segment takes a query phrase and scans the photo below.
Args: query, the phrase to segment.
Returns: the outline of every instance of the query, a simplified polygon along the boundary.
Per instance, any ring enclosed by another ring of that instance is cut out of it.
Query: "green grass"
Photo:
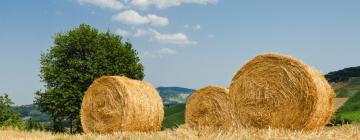
[[[360,85],[360,78],[358,77],[354,78],[352,78],[351,83],[349,87],[352,88],[354,88],[359,89]]]
[[[338,113],[337,115],[344,119],[348,119],[354,122],[355,122],[359,123],[360,121],[360,111],[354,111],[352,112],[346,112]]]
[[[349,112],[360,111],[360,92],[359,90],[356,94],[349,98],[345,104],[341,107],[338,110],[339,113],[344,112]]]
[[[165,109],[165,116],[169,116],[175,113],[179,113],[177,112],[185,110],[185,104],[178,104],[173,107]]]
[[[168,128],[172,128],[182,124],[184,124],[184,118],[185,108],[185,104],[179,104],[175,106],[167,109],[165,109],[165,118],[162,125],[163,128],[162,129]]]
[[[336,93],[338,98],[343,98],[351,96],[349,90],[345,88],[342,88],[336,91]]]
[[[350,97],[352,96],[359,91],[360,91],[360,78],[358,77],[353,77],[355,78],[351,78],[351,79],[347,85],[337,90],[336,89],[336,93],[337,97],[342,97],[340,98],[346,97]]]
[[[344,105],[337,110],[336,116],[340,116],[341,118],[348,119],[354,122],[360,122],[360,91],[357,91],[354,95],[350,97]],[[353,84],[352,86],[354,86]]]

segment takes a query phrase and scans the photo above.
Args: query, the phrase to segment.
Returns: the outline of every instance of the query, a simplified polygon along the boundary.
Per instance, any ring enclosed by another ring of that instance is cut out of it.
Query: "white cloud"
[[[118,28],[115,32],[117,34],[124,37],[127,36],[131,35],[131,33],[129,31]]]
[[[148,30],[142,29],[138,29],[134,32],[133,36],[136,37],[140,37],[149,35],[153,34]]]
[[[163,49],[152,51],[146,51],[140,54],[140,56],[145,57],[156,58],[160,58],[166,55],[174,55],[178,53],[174,50],[167,48],[161,48]]]
[[[198,30],[201,29],[201,26],[198,24],[193,27],[194,30]]]
[[[109,8],[117,10],[119,10],[123,8],[124,8],[124,4],[121,2],[117,0],[79,0],[77,1],[81,4],[85,4],[84,3],[90,4],[103,8]]]
[[[185,24],[183,27],[187,29],[200,30],[201,29],[201,25],[198,24],[194,25]]]
[[[149,24],[155,26],[165,26],[169,24],[169,20],[167,18],[158,16],[153,14],[149,14],[145,16],[140,15],[139,13],[133,10],[128,10],[126,11],[125,11],[115,15],[113,15],[112,19],[126,24],[134,25],[138,25]]]
[[[149,20],[151,25],[156,26],[165,26],[169,24],[169,20],[167,18],[161,17],[158,16],[153,14],[150,14],[147,16]]]
[[[132,10],[129,10],[125,11],[113,16],[112,19],[114,20],[128,24],[132,24],[136,25],[147,24],[149,21],[149,19],[140,15],[138,12]]]
[[[153,39],[154,39],[159,42],[161,43],[178,44],[196,44],[198,43],[194,41],[190,41],[187,36],[186,34],[182,33],[166,34],[162,34],[158,32],[155,30],[151,30],[154,34]]]
[[[163,48],[159,50],[156,52],[160,54],[164,54],[171,55],[176,54],[178,53],[174,50],[167,48]]]
[[[132,0],[131,3],[133,5],[137,7],[144,8],[142,9],[146,9],[150,6],[153,5],[158,9],[165,9],[171,7],[178,6],[182,4],[199,4],[204,5],[211,4],[215,4],[219,1],[217,0]]]
[[[155,41],[161,43],[174,44],[191,45],[197,44],[197,42],[195,41],[190,41],[186,34],[182,33],[164,34],[161,33],[153,29],[149,29],[147,30],[143,29],[139,29],[135,31],[134,36],[134,37],[149,36],[150,36],[150,41]]]

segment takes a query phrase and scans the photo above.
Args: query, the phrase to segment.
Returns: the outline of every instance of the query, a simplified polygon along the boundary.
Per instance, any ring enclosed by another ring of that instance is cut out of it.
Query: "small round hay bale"
[[[225,128],[229,126],[230,112],[231,114],[229,103],[229,93],[228,89],[221,87],[213,86],[209,86],[196,91],[190,96],[188,101],[186,105],[185,119],[185,123],[190,127],[196,129],[207,128],[214,129],[220,129]]]
[[[162,101],[157,90],[147,83],[142,81],[134,80],[125,77],[115,76],[103,76],[93,82],[85,93],[81,108],[81,121],[83,129],[85,133],[99,133],[103,134],[117,132],[147,132],[160,130],[164,115],[163,106]]]
[[[297,130],[310,130],[324,127],[331,118],[333,111],[334,92],[324,77],[318,72],[312,69],[303,63],[289,56],[274,54],[266,54],[257,56],[243,66],[236,74],[232,80],[230,88],[230,97],[235,107],[237,120],[242,126],[249,127],[266,128],[270,127],[275,128]]]

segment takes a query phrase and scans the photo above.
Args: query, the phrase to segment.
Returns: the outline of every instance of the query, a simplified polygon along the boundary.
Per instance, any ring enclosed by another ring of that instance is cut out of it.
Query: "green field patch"
[[[169,116],[175,113],[177,113],[184,110],[185,108],[185,104],[178,104],[173,107],[167,108],[165,110],[165,116]]]
[[[343,98],[351,96],[349,90],[345,88],[340,88],[342,89],[338,89],[336,92],[337,98]]]
[[[184,124],[185,108],[185,104],[179,104],[175,106],[170,108],[165,109],[165,118],[162,125],[162,129],[169,128],[173,128],[179,125]]]
[[[337,97],[342,98],[346,97],[350,97],[352,96],[359,91],[360,91],[360,79],[359,77],[355,77],[350,79],[348,84],[345,86],[337,90],[336,89],[336,93]]]
[[[348,119],[352,121],[352,122],[356,122],[359,123],[360,121],[360,111],[354,111],[352,112],[343,112],[336,114],[338,115],[342,118],[344,119]]]
[[[337,110],[336,116],[340,116],[341,118],[351,120],[353,122],[360,122],[360,91],[357,91],[356,94],[355,94],[346,101],[344,105]]]
[[[351,79],[350,82],[349,88],[359,89],[360,87],[360,78],[359,77],[355,77]]]
[[[343,106],[339,108],[337,112],[339,113],[346,112],[353,112],[360,111],[360,92],[358,92],[354,95],[348,100],[346,102]]]
[[[173,128],[182,124],[184,124],[185,120],[184,122],[184,115],[185,111],[181,111],[181,112],[176,113],[169,116],[165,117],[165,120],[164,120],[162,125],[163,129],[168,128]]]

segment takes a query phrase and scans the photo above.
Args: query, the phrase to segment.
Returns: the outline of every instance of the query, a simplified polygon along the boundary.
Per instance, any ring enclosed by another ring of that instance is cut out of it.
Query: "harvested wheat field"
[[[185,120],[186,123],[189,127],[198,129],[204,127],[216,129],[223,129],[231,126],[232,122],[231,117],[232,112],[232,108],[229,103],[229,90],[223,87],[213,86],[208,86],[198,90],[190,96],[188,101],[186,105]]]
[[[349,98],[335,98],[334,109],[335,111],[345,104],[348,99]]]
[[[334,92],[329,84],[321,74],[300,61],[289,56],[274,54],[266,54],[257,56],[248,62],[237,72],[232,80],[230,88],[230,97],[233,101],[237,115],[236,116],[240,124],[247,127],[268,128],[281,128],[295,130],[311,130],[324,127],[330,120],[333,112]]]
[[[120,139],[139,140],[183,140],[187,139],[200,140],[215,140],[219,139],[224,140],[252,139],[262,140],[275,139],[283,139],[304,140],[302,139],[310,140],[314,139],[333,140],[356,140],[360,139],[360,125],[343,125],[345,126],[338,127],[326,128],[322,130],[317,130],[309,132],[293,131],[285,131],[273,129],[243,129],[235,131],[220,131],[216,132],[212,131],[202,131],[200,132],[189,129],[183,126],[174,130],[168,130],[156,132],[148,133],[134,133],[128,132],[120,133],[116,133],[108,135],[104,135],[88,134],[82,135],[54,134],[47,132],[41,132],[35,131],[31,132],[12,130],[0,130],[0,140],[39,140],[37,139],[45,140],[103,140],[116,140]]]
[[[81,108],[81,121],[83,129],[85,133],[100,133],[102,134],[123,131],[130,132],[141,132],[156,131],[160,130],[164,115],[163,106],[162,101],[159,94],[154,87],[147,83],[142,81],[134,80],[125,77],[115,76],[103,76],[93,82],[86,92],[84,96]]]

